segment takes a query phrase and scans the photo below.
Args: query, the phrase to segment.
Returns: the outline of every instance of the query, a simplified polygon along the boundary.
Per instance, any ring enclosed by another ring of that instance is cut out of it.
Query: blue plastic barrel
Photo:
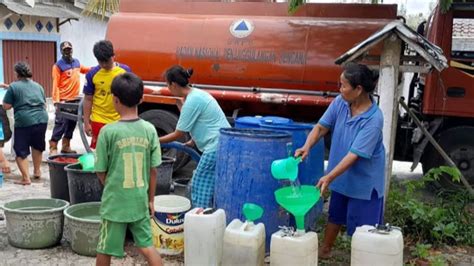
[[[282,124],[286,124],[293,123],[293,120],[288,118],[276,116],[242,116],[244,117],[240,117],[236,118],[235,123],[235,128],[244,128],[251,129],[260,128],[260,124],[263,123]]]
[[[220,130],[221,133],[217,153],[215,192],[214,198],[216,208],[221,208],[225,210],[228,224],[234,219],[244,220],[242,209],[243,204],[248,202],[260,205],[264,210],[263,217],[255,222],[264,222],[266,233],[266,246],[268,251],[270,245],[271,234],[279,230],[278,226],[289,226],[289,215],[277,203],[273,192],[281,187],[280,183],[271,176],[271,163],[275,160],[287,157],[287,144],[292,141],[289,133],[265,130],[227,128]]]
[[[244,117],[240,117],[236,118],[235,123],[235,128],[247,128],[251,129],[260,128],[261,118],[262,117],[254,116],[242,116]]]
[[[307,158],[299,166],[298,179],[302,185],[315,185],[318,180],[324,175],[324,141],[322,138],[311,150]],[[261,124],[262,129],[274,130],[291,134],[293,146],[292,155],[296,149],[303,146],[314,125],[305,123],[276,124],[265,122]],[[317,219],[322,212],[323,204],[322,198],[308,213],[305,218],[305,226],[307,230],[313,230]]]
[[[275,116],[265,116],[260,119],[261,123],[265,123],[278,124],[284,124],[284,125],[293,123],[294,122],[292,119],[283,117]]]

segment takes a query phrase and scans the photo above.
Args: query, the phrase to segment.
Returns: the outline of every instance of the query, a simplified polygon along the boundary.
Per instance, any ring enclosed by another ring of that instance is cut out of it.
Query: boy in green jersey
[[[158,137],[154,126],[138,117],[137,106],[141,101],[143,96],[143,83],[140,78],[130,72],[118,76],[113,80],[111,88],[114,106],[121,118],[119,121],[106,125],[100,132],[97,145],[95,169],[100,180],[104,187],[100,212],[101,218],[100,230],[96,261],[96,265],[110,265],[111,257],[124,257],[124,244],[126,229],[129,228],[133,235],[134,241],[139,250],[145,257],[149,265],[162,265],[161,257],[153,246],[150,219],[150,215],[154,215],[154,201],[156,182],[157,168],[161,163],[161,152]]]

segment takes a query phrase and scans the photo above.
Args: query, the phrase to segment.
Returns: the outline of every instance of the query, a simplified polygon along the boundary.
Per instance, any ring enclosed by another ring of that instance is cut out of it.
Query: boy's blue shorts
[[[328,219],[330,223],[347,226],[347,234],[351,237],[357,227],[364,225],[369,225],[382,224],[383,220],[383,207],[384,197],[378,198],[377,192],[374,189],[371,196],[371,200],[364,200],[352,198],[331,190],[331,194],[329,208],[329,217]]]

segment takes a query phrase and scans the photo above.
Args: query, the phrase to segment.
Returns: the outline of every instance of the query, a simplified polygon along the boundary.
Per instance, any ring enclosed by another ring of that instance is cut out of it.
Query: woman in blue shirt
[[[165,78],[169,89],[174,96],[183,97],[184,103],[180,109],[181,113],[175,131],[167,135],[160,138],[160,143],[166,143],[177,140],[182,137],[187,133],[191,134],[192,140],[188,145],[195,145],[203,154],[193,175],[191,187],[192,206],[197,207],[212,207],[213,203],[214,186],[215,178],[216,153],[220,129],[230,127],[224,113],[214,98],[208,93],[202,90],[191,87],[189,80],[193,73],[192,69],[185,69],[180,66],[174,66],[166,71]]]
[[[382,222],[384,186],[385,152],[382,141],[383,115],[371,95],[375,88],[377,76],[363,64],[348,63],[344,68],[340,78],[340,95],[335,98],[308,137],[304,146],[295,151],[295,156],[300,156],[304,159],[308,154],[312,146],[330,131],[332,135],[332,140],[328,164],[327,174],[320,179],[316,186],[321,189],[322,194],[329,188],[331,192],[328,223],[325,229],[324,241],[319,254],[320,258],[328,258],[342,225],[346,225],[348,235],[352,236],[356,227],[364,225],[374,225]]]

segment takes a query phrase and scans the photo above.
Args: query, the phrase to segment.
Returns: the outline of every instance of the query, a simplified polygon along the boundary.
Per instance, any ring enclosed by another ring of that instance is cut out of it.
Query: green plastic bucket
[[[50,247],[58,244],[62,237],[63,233],[63,227],[64,221],[63,210],[69,206],[69,202],[58,199],[35,198],[33,199],[27,199],[11,201],[4,204],[1,208],[4,210],[8,237],[8,242],[15,247],[29,249],[38,249]]]
[[[99,214],[101,203],[99,202],[87,202],[73,205],[64,210],[65,222],[65,232],[70,243],[73,251],[80,255],[89,256],[96,256],[96,250],[99,236],[100,218],[100,214]]]

